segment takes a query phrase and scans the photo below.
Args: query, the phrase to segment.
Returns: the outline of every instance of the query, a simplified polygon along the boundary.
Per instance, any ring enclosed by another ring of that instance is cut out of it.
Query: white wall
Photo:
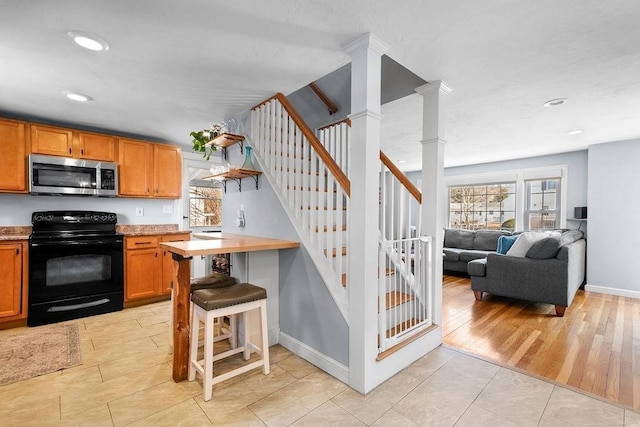
[[[589,146],[588,155],[589,181],[588,198],[588,219],[589,229],[587,277],[587,289],[596,291],[640,298],[640,280],[637,269],[638,259],[638,245],[640,241],[640,229],[637,225],[640,211],[640,195],[637,162],[640,157],[640,140],[630,140]]]

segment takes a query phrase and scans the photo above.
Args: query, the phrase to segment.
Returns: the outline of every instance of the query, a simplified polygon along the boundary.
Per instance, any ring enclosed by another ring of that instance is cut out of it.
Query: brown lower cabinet
[[[190,240],[190,233],[179,233],[181,234],[137,236],[125,236],[125,302],[141,300],[171,294],[171,281],[173,277],[173,261],[170,253],[159,246],[161,242]]]
[[[28,253],[28,243],[25,241],[2,241],[0,244],[0,322],[5,322],[16,320],[25,319],[27,314],[27,284],[28,272],[27,267]]]

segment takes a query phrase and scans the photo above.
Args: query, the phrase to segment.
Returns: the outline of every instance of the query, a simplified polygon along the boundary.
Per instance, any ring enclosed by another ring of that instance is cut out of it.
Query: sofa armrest
[[[568,275],[568,261],[555,258],[547,259],[533,259],[494,254],[489,254],[487,258],[486,275],[486,289],[481,290],[491,294],[530,301],[541,302],[564,306],[568,306],[573,298],[574,292],[570,294],[567,283]]]

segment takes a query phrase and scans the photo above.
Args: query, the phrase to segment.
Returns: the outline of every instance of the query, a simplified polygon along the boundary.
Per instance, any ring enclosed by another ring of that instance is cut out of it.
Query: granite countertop
[[[116,225],[116,231],[125,235],[126,236],[134,236],[157,235],[167,235],[189,233],[191,232],[188,230],[179,230],[178,224],[158,224],[154,225]]]
[[[13,240],[28,240],[31,233],[32,227],[30,226],[2,226],[0,229],[0,241]]]

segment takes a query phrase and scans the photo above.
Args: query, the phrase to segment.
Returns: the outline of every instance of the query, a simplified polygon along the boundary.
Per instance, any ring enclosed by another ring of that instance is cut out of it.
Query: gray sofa
[[[472,260],[485,258],[490,254],[496,252],[498,239],[502,235],[511,235],[511,232],[504,230],[480,230],[476,231],[453,229],[444,229],[443,260],[443,269],[446,271],[463,273],[467,274],[467,264]]]
[[[488,254],[486,258],[473,260],[468,263],[468,272],[471,278],[471,287],[477,300],[482,300],[484,293],[527,301],[554,304],[556,315],[562,317],[566,309],[571,303],[579,287],[583,284],[585,277],[586,251],[586,242],[581,231],[566,231],[557,237],[548,237],[534,244],[524,257],[517,257],[492,253]]]

